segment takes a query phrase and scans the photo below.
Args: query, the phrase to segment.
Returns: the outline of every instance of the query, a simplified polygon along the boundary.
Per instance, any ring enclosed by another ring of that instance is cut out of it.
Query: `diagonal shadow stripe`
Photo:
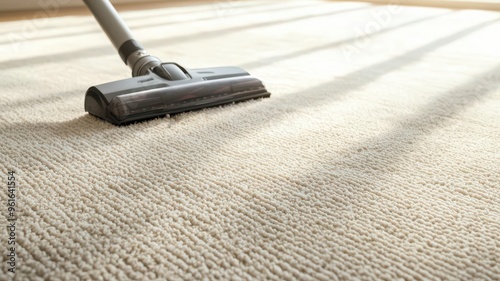
[[[380,62],[359,70],[353,72],[331,82],[325,83],[316,87],[311,88],[307,90],[287,95],[282,98],[284,101],[295,98],[308,97],[315,97],[309,94],[326,88],[331,89],[342,89],[342,95],[354,90],[361,88],[374,81],[378,78],[386,74],[397,70],[403,67],[411,64],[420,59],[425,55],[441,47],[445,46],[454,42],[481,29],[500,21],[500,17],[467,28],[450,35],[438,39],[430,43],[393,58],[389,60]],[[309,99],[310,105],[324,104],[325,100],[315,100]],[[272,103],[276,102],[281,103],[281,98],[275,98],[268,101]],[[340,97],[341,93],[337,93],[331,98]],[[301,103],[300,107],[305,106]]]
[[[246,30],[250,29],[266,27],[294,22],[311,19],[315,19],[321,17],[326,17],[334,15],[356,11],[364,10],[373,6],[370,5],[360,7],[352,8],[341,10],[337,10],[320,13],[285,19],[281,19],[273,21],[265,22],[242,26],[231,27],[219,30],[213,30],[196,34],[191,35],[179,36],[172,37],[146,41],[149,46],[160,46],[165,44],[167,39],[170,42],[179,42],[181,43],[201,39],[214,37],[221,36]]]
[[[159,27],[165,25],[174,25],[189,22],[197,22],[208,21],[213,20],[217,18],[216,16],[209,16],[211,17],[197,18],[186,18],[182,20],[168,21],[155,21],[155,23],[141,24],[130,24],[129,27],[133,30],[138,30],[147,28],[152,27]],[[97,26],[89,28],[88,30],[81,31],[75,34],[75,32],[71,30],[63,33],[51,35],[40,36],[18,41],[24,43],[32,43],[33,41],[40,40],[84,35],[97,33],[103,31]],[[227,18],[238,17],[238,16],[251,14],[272,12],[275,11],[281,11],[293,9],[299,9],[305,6],[313,6],[310,4],[303,4],[301,5],[291,6],[274,8],[272,9],[267,8],[260,10],[253,10],[242,13],[238,13],[237,15],[232,15],[230,14],[223,17]],[[1,40],[0,45],[5,44],[9,44],[13,41],[8,39],[6,40]],[[151,21],[151,17],[150,19],[148,15],[148,20]],[[85,25],[89,25],[86,22]]]
[[[270,64],[289,59],[291,59],[311,53],[338,47],[342,45],[356,42],[357,38],[351,38],[326,44],[317,46],[307,49],[305,49],[282,55],[272,56],[245,63],[240,65],[242,68],[249,69],[265,66]],[[382,29],[378,32],[373,33],[369,36],[375,36],[386,33],[406,27],[433,19],[439,18],[456,12],[454,11],[444,13],[425,17],[421,18],[394,26],[388,28]]]
[[[123,18],[127,20],[142,19],[146,16],[152,17],[162,15],[166,16],[174,14],[177,15],[191,15],[194,13],[212,11],[215,9],[213,3],[207,4],[205,0],[193,1],[182,1],[177,1],[151,2],[141,3],[140,7],[136,4],[125,3],[123,4],[114,5],[119,13],[123,14]],[[44,8],[40,7],[39,9],[24,11],[15,11],[15,15],[11,15],[10,12],[0,12],[0,18],[0,23],[7,22],[11,22],[27,20],[31,20],[37,12],[42,12]],[[84,6],[80,7],[76,7],[64,8],[55,15],[46,17],[49,18],[58,18],[68,16],[90,16],[90,11]],[[244,8],[257,6],[259,7],[264,6],[269,4],[274,5],[265,1],[261,1],[256,3],[248,3],[242,4],[247,1],[239,1],[237,8]],[[124,14],[128,12],[135,12],[137,11],[146,11],[147,15]],[[66,26],[81,26],[83,23],[76,23],[76,24]],[[178,8],[185,9],[182,11],[173,11],[170,9],[180,9]],[[1,18],[5,13],[7,18]],[[6,34],[10,32],[2,33],[0,35]],[[56,26],[47,26],[51,28]]]
[[[216,5],[218,3],[211,2],[207,4],[204,0],[193,3],[188,3],[191,1],[178,1],[182,2],[183,6],[173,5],[171,3],[165,2],[149,3],[151,7],[145,9],[133,7],[129,9],[118,9],[119,12],[124,11],[130,12],[149,10],[147,15],[137,15],[133,14],[124,16],[124,20],[129,20],[142,19],[146,16],[149,17],[153,17],[173,15],[184,15],[188,17],[194,13],[214,11],[218,9]],[[279,4],[267,1],[251,2],[244,1],[240,1],[236,4],[229,5],[228,9],[232,9],[260,7],[266,7],[278,5],[282,5],[284,3],[279,3]],[[178,8],[189,9],[184,11],[172,11],[173,8]],[[200,8],[193,11],[192,7]],[[162,11],[157,11],[159,7]],[[224,7],[220,8],[224,10]]]
[[[299,5],[289,6],[283,6],[281,3],[276,5],[279,7],[273,8],[269,8],[267,7],[263,9],[256,10],[252,10],[232,15],[232,14],[222,16],[225,18],[231,18],[238,17],[242,15],[247,15],[265,13],[279,11],[284,11],[289,10],[300,9],[306,7],[317,6],[318,2],[314,5],[310,3],[303,3]],[[141,28],[154,27],[164,25],[182,23],[186,22],[201,21],[205,21],[214,20],[218,16],[209,16],[211,17],[206,17],[198,19],[191,19],[187,18],[186,20],[169,22],[169,21],[165,22],[159,21],[152,24],[134,25],[130,26],[133,28]],[[277,14],[273,15],[274,16]]]
[[[195,34],[186,35],[160,39],[152,40],[147,40],[142,43],[147,48],[150,46],[159,46],[173,43],[182,42],[194,41],[206,38],[217,37],[245,30],[267,27],[275,25],[284,24],[290,22],[304,20],[319,17],[329,16],[337,14],[352,12],[369,8],[371,5],[366,6],[341,10],[332,11],[325,13],[310,15],[272,21],[262,22],[254,24],[221,29]],[[28,58],[19,59],[7,61],[1,64],[2,69],[9,69],[23,67],[27,65],[31,65],[47,63],[59,61],[68,61],[76,59],[109,55],[113,49],[110,44],[108,47],[98,47],[88,48],[76,51],[70,51],[53,55],[45,55]],[[110,50],[109,54],[106,50]]]
[[[160,2],[156,4],[160,5],[157,7],[147,9],[149,10],[148,15],[138,15],[132,14],[123,17],[127,20],[144,19],[144,16],[151,17],[163,16],[174,15],[186,15],[186,18],[194,13],[213,11],[217,9],[217,8],[213,2],[208,4],[201,2],[194,3],[189,4],[190,1],[181,1],[190,5],[183,6],[174,6],[167,2]],[[234,5],[234,8],[247,8],[267,6],[272,6],[276,5],[275,3],[265,2],[263,1],[255,3],[249,3],[245,1],[241,2],[241,0],[238,4]],[[190,9],[185,11],[171,11],[172,8],[179,8]],[[127,11],[134,11],[134,12],[139,10],[144,11],[140,8],[138,9],[130,9]],[[194,10],[190,7],[196,7],[201,9]],[[156,12],[160,6],[161,7],[161,11]],[[231,7],[228,8],[231,9]]]

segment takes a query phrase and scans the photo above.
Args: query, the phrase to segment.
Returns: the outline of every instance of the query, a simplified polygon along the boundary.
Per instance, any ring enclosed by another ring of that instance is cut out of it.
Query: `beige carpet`
[[[129,77],[130,73],[90,15],[84,13],[46,19],[0,22],[0,57],[1,211],[2,280],[15,277],[7,272],[7,206],[7,171],[16,170],[18,180],[17,263],[15,280],[477,280],[500,280],[500,13],[484,11],[378,6],[365,3],[311,0],[305,1],[222,1],[123,11],[123,15],[142,44],[153,54],[191,68],[238,64],[265,82],[272,98],[184,114],[118,128],[86,114],[83,109],[84,93],[89,86]]]

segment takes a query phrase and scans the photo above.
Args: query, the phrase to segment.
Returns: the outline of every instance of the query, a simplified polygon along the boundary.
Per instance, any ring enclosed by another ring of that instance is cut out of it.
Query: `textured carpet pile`
[[[190,68],[231,65],[240,66],[264,81],[272,98],[182,114],[121,127],[114,126],[83,112],[84,93],[89,86],[130,77],[130,71],[120,60],[108,40],[88,12],[33,20],[30,14],[23,20],[0,22],[0,93],[1,243],[1,280],[215,280],[500,280],[500,13],[474,10],[455,10],[401,6],[375,6],[365,2],[305,1],[229,1],[156,5],[156,9],[123,10],[122,14],[139,41],[154,55]],[[6,187],[8,170],[17,171],[17,274],[7,274]]]

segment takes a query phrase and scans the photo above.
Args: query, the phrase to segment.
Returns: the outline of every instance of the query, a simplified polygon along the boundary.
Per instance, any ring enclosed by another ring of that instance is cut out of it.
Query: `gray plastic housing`
[[[235,67],[213,67],[215,68],[189,69],[180,68],[186,73],[186,79],[171,81],[161,77],[152,71],[146,75],[94,86],[88,89],[85,98],[85,111],[91,114],[118,125],[161,116],[168,114],[172,114],[252,99],[267,97],[271,95],[260,80],[252,76],[241,68]],[[166,63],[166,65],[174,63]]]

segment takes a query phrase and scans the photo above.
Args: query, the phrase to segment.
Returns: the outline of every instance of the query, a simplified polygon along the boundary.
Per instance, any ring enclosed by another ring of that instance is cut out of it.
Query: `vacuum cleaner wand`
[[[155,117],[230,103],[271,96],[262,82],[239,67],[220,67],[197,69],[187,69],[175,63],[170,62],[164,63],[156,57],[149,55],[139,43],[132,37],[131,32],[108,0],[83,0],[108,36],[122,59],[132,70],[132,78],[95,86],[88,89],[85,99],[85,110],[91,114],[115,124],[122,124]]]

